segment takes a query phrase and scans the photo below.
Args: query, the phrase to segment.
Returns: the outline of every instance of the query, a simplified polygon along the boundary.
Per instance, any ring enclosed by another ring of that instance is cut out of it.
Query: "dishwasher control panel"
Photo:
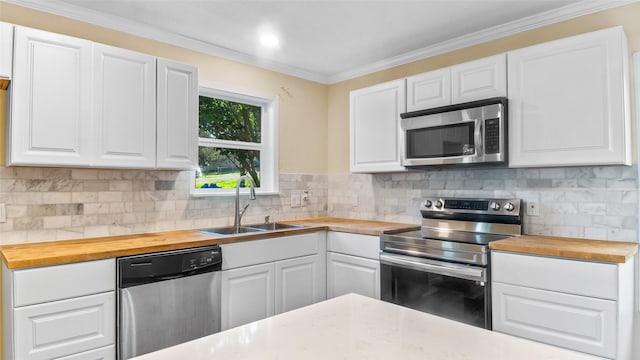
[[[217,245],[203,247],[146,254],[117,258],[118,270],[118,279],[120,288],[141,285],[147,283],[170,280],[182,277],[221,270],[222,262],[221,248]]]
[[[218,247],[218,249],[207,250],[195,253],[190,254],[190,256],[184,256],[182,259],[182,271],[190,271],[214,265],[221,262],[221,251]]]

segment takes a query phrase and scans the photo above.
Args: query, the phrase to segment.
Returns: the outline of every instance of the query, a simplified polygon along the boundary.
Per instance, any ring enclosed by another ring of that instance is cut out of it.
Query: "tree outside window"
[[[273,126],[264,125],[273,125],[275,121],[272,109],[273,100],[256,98],[230,93],[226,95],[223,91],[208,89],[202,90],[199,99],[199,153],[198,157],[199,169],[196,173],[195,184],[196,193],[220,193],[227,189],[235,188],[238,177],[247,174],[253,181],[257,189],[265,186],[265,177],[263,173],[267,173],[267,182],[274,179],[272,175],[276,173],[274,157],[274,144],[268,144],[274,138],[267,130],[273,131]],[[272,190],[277,187],[267,183],[266,190]],[[266,172],[263,164],[267,165]],[[249,184],[240,184],[244,186]]]

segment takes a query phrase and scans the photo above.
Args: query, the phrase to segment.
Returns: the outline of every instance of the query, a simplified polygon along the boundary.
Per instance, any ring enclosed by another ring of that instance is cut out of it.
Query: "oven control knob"
[[[489,206],[492,210],[496,211],[500,210],[501,207],[499,203],[497,202],[490,202]]]
[[[504,207],[505,210],[511,212],[509,211],[513,211],[515,207],[512,203],[509,202],[505,204]]]
[[[432,206],[432,202],[430,200],[426,200],[424,203],[424,205],[426,208],[430,208]]]
[[[435,203],[435,207],[439,209],[442,208],[443,204],[444,203],[440,200],[437,200]]]

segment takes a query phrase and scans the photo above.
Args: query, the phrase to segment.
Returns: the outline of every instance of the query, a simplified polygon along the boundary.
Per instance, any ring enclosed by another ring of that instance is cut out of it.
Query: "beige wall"
[[[323,174],[327,172],[327,86],[298,78],[250,66],[170,45],[138,37],[6,3],[0,1],[0,21],[12,23],[68,35],[196,65],[198,66],[200,80],[211,82],[235,89],[244,89],[269,95],[278,95],[280,100],[279,156],[281,173],[312,173]],[[5,149],[5,139],[3,135],[0,139],[0,148]],[[5,121],[4,110],[0,114],[0,125]],[[4,98],[3,91],[0,96]]]
[[[474,46],[375,73],[329,86],[328,131],[329,136],[328,149],[328,170],[330,174],[349,172],[349,91],[356,89],[468,61],[547,41],[618,25],[622,25],[629,40],[629,57],[640,48],[640,2],[630,5],[586,16]],[[632,105],[632,125],[635,121],[635,110]],[[631,79],[631,93],[633,94],[633,83]],[[635,129],[633,124],[632,132],[635,135]]]
[[[349,173],[349,91],[359,88],[416,74],[547,41],[617,25],[623,25],[628,38],[630,54],[640,49],[640,2],[537,29],[400,66],[328,86],[273,72],[162,43],[5,3],[0,2],[0,20],[22,25],[89,39],[94,41],[194,64],[199,67],[200,79],[225,85],[234,88],[245,89],[280,96],[280,169],[282,173]],[[0,147],[4,149],[4,136],[0,140]],[[0,126],[5,119],[0,113]],[[632,95],[634,84],[631,80]]]

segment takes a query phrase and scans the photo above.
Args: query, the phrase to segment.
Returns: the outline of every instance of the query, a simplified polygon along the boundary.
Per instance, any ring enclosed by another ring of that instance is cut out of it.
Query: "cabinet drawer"
[[[616,300],[618,291],[617,280],[618,267],[614,264],[562,259],[548,257],[516,254],[492,251],[492,279],[498,282],[572,294],[596,297],[606,299]]]
[[[103,260],[68,264],[13,271],[14,307],[29,305],[110,291],[115,290],[115,259]]]
[[[116,360],[115,351],[115,345],[109,346],[84,352],[55,359],[58,360]]]
[[[276,238],[233,243],[221,245],[223,256],[222,270],[224,270],[282,260],[297,257],[316,254],[324,251],[324,242],[325,232],[319,232],[307,234],[285,236]]]
[[[522,287],[494,282],[492,286],[493,330],[542,342],[603,357],[616,358],[616,301],[591,298]]]
[[[380,246],[380,238],[376,236],[337,232],[328,232],[327,239],[327,251],[336,252],[356,256],[379,260]]]
[[[23,307],[14,310],[14,349],[15,359],[34,360],[40,360],[56,358],[74,354],[114,344],[115,340],[115,292],[111,292],[54,302]]]

